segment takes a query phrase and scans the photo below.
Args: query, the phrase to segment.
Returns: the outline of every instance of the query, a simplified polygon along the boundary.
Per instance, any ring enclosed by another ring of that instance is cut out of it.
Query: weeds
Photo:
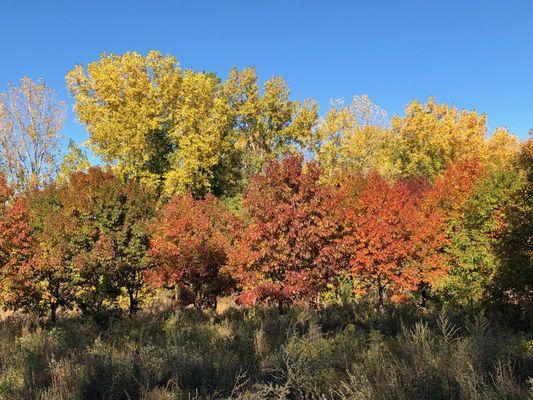
[[[526,334],[510,332],[483,315],[471,320],[445,314],[418,314],[413,310],[394,310],[389,313],[379,313],[350,304],[318,310],[294,307],[282,316],[268,308],[245,310],[230,308],[221,314],[187,309],[176,313],[141,313],[131,318],[110,320],[105,329],[93,323],[70,317],[61,319],[56,327],[48,328],[32,318],[11,317],[0,323],[0,399],[13,400],[135,399],[140,400],[197,399],[351,399],[356,400],[419,399],[527,399],[533,395],[531,380],[533,376],[532,338]]]

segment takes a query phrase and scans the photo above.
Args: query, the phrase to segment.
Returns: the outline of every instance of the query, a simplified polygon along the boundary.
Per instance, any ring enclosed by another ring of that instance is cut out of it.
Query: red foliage
[[[360,290],[367,291],[374,285],[378,290],[379,306],[383,301],[384,294],[388,293],[398,298],[402,294],[415,290],[423,282],[430,282],[445,271],[445,265],[438,252],[444,241],[445,237],[442,229],[444,220],[443,215],[436,207],[428,207],[426,200],[432,192],[432,188],[427,181],[421,178],[417,179],[401,180],[391,183],[376,174],[371,174],[358,200],[358,204],[352,215],[353,231],[345,240],[350,249],[352,271],[355,279],[361,282]]]
[[[4,175],[0,175],[0,276],[2,280],[2,287],[5,296],[4,301],[9,304],[16,297],[19,292],[23,291],[30,283],[27,279],[28,269],[30,265],[32,250],[32,230],[29,221],[28,209],[23,201],[20,197],[14,197],[14,193],[8,185]]]
[[[337,245],[344,234],[342,197],[333,188],[319,184],[321,171],[313,162],[304,167],[302,157],[291,157],[281,161],[275,161],[268,165],[264,174],[255,176],[246,195],[244,204],[248,219],[248,224],[242,236],[233,247],[230,267],[232,274],[243,290],[239,300],[242,304],[251,305],[258,301],[274,300],[281,304],[301,300],[312,300],[329,284],[336,284],[336,278],[340,270],[347,265],[347,260]]]
[[[186,304],[193,303],[197,306],[215,305],[217,296],[223,294],[229,289],[230,279],[221,269],[226,263],[232,232],[237,228],[237,220],[221,203],[218,199],[211,195],[202,200],[195,200],[190,195],[174,197],[162,210],[159,220],[153,226],[153,237],[151,243],[151,250],[156,267],[147,275],[153,286],[164,286],[176,289],[181,301]]]

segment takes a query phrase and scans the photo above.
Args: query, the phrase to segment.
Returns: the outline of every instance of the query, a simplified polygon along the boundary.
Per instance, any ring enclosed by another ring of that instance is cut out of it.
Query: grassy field
[[[500,325],[497,318],[481,315],[470,317],[456,315],[450,311],[421,312],[409,307],[377,312],[366,306],[349,304],[317,310],[294,307],[280,315],[276,309],[263,308],[245,310],[230,308],[218,313],[188,309],[180,311],[155,311],[140,313],[131,318],[110,318],[96,322],[76,316],[63,316],[54,328],[35,318],[15,315],[4,319],[0,325],[0,398],[54,400],[97,399],[260,399],[528,399],[533,395],[533,338]]]

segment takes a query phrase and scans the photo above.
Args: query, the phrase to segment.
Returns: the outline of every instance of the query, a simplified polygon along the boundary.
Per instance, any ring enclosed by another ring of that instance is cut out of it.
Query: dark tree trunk
[[[429,295],[429,283],[425,282],[422,282],[420,285],[420,290],[421,300],[420,305],[425,308],[426,307]]]
[[[194,305],[196,309],[202,309],[202,307],[203,299],[201,294],[199,290],[197,290],[196,293],[195,298]]]
[[[53,299],[50,303],[50,320],[52,324],[52,325],[56,325],[57,317],[57,310],[58,306],[56,301],[54,300]]]
[[[383,290],[384,288],[381,282],[382,281],[378,279],[378,301],[377,306],[378,310],[381,310],[383,306]]]
[[[135,294],[133,290],[128,290],[129,300],[129,314],[130,316],[134,314],[137,310],[137,301],[135,297]]]

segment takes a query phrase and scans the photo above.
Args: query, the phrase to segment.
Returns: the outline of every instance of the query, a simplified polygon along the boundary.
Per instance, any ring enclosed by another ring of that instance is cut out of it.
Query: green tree
[[[144,189],[136,182],[123,182],[111,172],[92,167],[87,173],[80,172],[71,175],[69,184],[62,188],[61,198],[64,215],[69,221],[69,240],[77,249],[73,262],[78,281],[77,302],[82,310],[90,313],[97,312],[114,305],[119,295],[126,294],[129,300],[129,312],[134,312],[138,307],[143,285],[143,271],[149,267],[148,247],[149,243],[147,226],[154,212],[154,202],[152,193]]]
[[[53,321],[59,308],[70,308],[76,305],[85,313],[96,314],[117,306],[117,299],[123,295],[128,299],[130,314],[138,309],[144,287],[143,271],[151,265],[148,253],[149,240],[147,227],[155,209],[155,199],[151,192],[144,189],[136,182],[124,182],[108,170],[92,167],[86,172],[73,173],[67,182],[35,192],[29,196],[30,213],[35,245],[32,259],[25,271],[25,282],[19,287],[25,290],[13,291],[17,295],[16,302],[28,309],[39,312],[49,309]]]
[[[495,275],[492,291],[492,300],[498,306],[508,310],[513,310],[518,319],[531,325],[533,313],[533,223],[533,141],[531,138],[523,147],[520,155],[518,164],[526,176],[521,186],[515,191],[504,209],[503,218],[504,225],[499,237],[497,249],[501,260],[501,267]]]
[[[34,251],[31,266],[27,271],[26,281],[24,285],[27,289],[18,293],[16,301],[31,311],[42,313],[49,310],[51,322],[55,324],[58,308],[72,309],[77,292],[76,287],[78,281],[74,261],[80,249],[72,239],[72,230],[71,221],[64,212],[60,197],[61,193],[59,187],[51,186],[42,190],[32,192],[28,197],[32,228],[34,233]]]
[[[462,206],[456,216],[448,221],[447,233],[449,240],[445,250],[449,259],[450,267],[448,274],[441,283],[439,290],[444,301],[457,305],[470,308],[481,306],[486,299],[493,280],[500,267],[500,260],[496,251],[498,233],[502,227],[503,209],[508,206],[513,193],[520,185],[520,176],[516,170],[507,169],[489,173],[475,185],[472,195]]]

